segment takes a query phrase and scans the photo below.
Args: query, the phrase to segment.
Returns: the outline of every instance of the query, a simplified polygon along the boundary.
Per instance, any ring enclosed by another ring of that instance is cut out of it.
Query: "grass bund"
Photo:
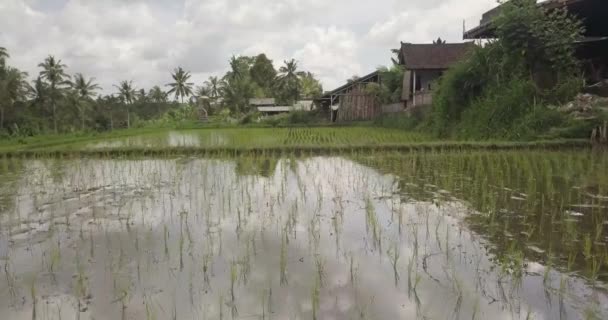
[[[182,155],[203,156],[278,155],[325,155],[367,152],[385,152],[389,151],[406,152],[431,151],[488,150],[546,149],[575,148],[591,148],[591,143],[586,140],[508,141],[436,141],[422,134],[392,129],[368,127],[320,127],[318,128],[223,128],[188,130],[162,130],[140,129],[118,131],[111,134],[75,136],[51,136],[46,139],[40,137],[22,141],[13,141],[0,143],[0,155],[6,157],[66,157],[71,156],[98,157],[147,156],[158,157]]]

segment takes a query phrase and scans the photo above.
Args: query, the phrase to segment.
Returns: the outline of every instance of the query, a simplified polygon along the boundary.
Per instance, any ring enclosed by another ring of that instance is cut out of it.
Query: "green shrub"
[[[566,124],[566,117],[557,110],[548,108],[544,106],[537,106],[535,109],[528,113],[519,121],[515,124],[507,137],[512,139],[529,140],[533,139],[549,131],[553,128],[562,126]]]
[[[544,11],[529,0],[514,0],[503,5],[501,12],[493,22],[499,39],[477,48],[464,61],[448,70],[440,80],[438,88],[434,93],[432,114],[425,126],[439,137],[454,136],[470,139],[485,139],[496,138],[525,139],[541,134],[555,125],[564,123],[560,117],[545,106],[563,103],[570,100],[580,91],[582,84],[578,63],[574,57],[574,42],[583,34],[580,22],[562,10]]]
[[[411,131],[419,129],[427,116],[429,108],[416,108],[413,112],[409,113],[402,112],[396,113],[384,114],[374,120],[373,123],[375,126],[405,130]]]
[[[296,110],[295,111],[291,111],[288,115],[287,120],[289,124],[309,124],[313,123],[317,120],[316,113],[317,112],[307,111]]]
[[[245,115],[239,120],[239,124],[246,125],[246,124],[250,124],[256,122],[260,118],[260,114],[257,112],[253,112]]]
[[[288,122],[288,114],[281,114],[277,115],[265,117],[261,119],[261,123],[272,127],[276,127],[287,124]]]
[[[483,139],[508,137],[513,125],[519,119],[524,116],[534,108],[534,85],[529,81],[521,81],[518,79],[514,79],[499,87],[487,88],[483,95],[469,104],[467,109],[462,112],[462,118],[457,130],[459,136],[465,138],[479,138]]]

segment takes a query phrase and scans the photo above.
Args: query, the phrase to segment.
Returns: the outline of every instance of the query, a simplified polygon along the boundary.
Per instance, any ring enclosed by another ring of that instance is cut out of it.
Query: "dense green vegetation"
[[[558,9],[548,11],[536,6],[535,1],[515,0],[504,4],[500,13],[493,21],[498,39],[475,49],[469,58],[447,72],[442,78],[434,97],[432,113],[426,128],[441,137],[458,137],[470,139],[498,138],[503,139],[530,139],[549,132],[551,128],[575,125],[553,107],[571,101],[580,90],[583,83],[579,63],[574,56],[575,41],[580,39],[583,29],[580,22],[564,10]]]
[[[52,55],[39,64],[40,72],[33,82],[29,82],[29,75],[9,65],[9,54],[6,48],[0,48],[0,137],[22,137],[52,133],[69,133],[91,131],[105,131],[120,128],[173,125],[200,119],[202,113],[217,115],[219,120],[241,119],[245,114],[250,113],[248,102],[250,98],[276,97],[278,103],[288,105],[302,98],[312,98],[321,94],[322,86],[312,73],[299,70],[296,60],[285,61],[283,66],[276,71],[271,60],[263,54],[253,57],[231,57],[230,70],[222,78],[212,77],[199,87],[190,81],[191,74],[180,66],[171,73],[172,79],[165,92],[159,85],[147,90],[140,88],[131,80],[123,80],[114,85],[112,94],[100,94],[101,88],[94,78],[88,78],[81,74],[70,75],[68,66]]]
[[[366,86],[367,93],[374,95],[381,104],[388,104],[401,102],[404,72],[403,66],[398,65],[394,60],[393,64],[390,68],[386,67],[381,67],[377,69],[382,80],[380,84],[375,83],[371,83]]]

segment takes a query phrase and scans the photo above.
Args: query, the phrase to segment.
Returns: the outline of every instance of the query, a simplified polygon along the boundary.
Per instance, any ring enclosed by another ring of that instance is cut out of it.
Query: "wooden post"
[[[405,102],[405,107],[409,103],[411,90],[411,71],[406,69],[404,73],[403,86],[403,90],[401,100]]]
[[[412,98],[412,102],[413,100],[412,106],[416,107],[416,84],[417,86],[416,72],[417,71],[413,70],[413,83]]]
[[[335,96],[331,95],[330,96],[329,110],[330,112],[330,123],[333,123],[334,119],[333,118],[333,97]]]

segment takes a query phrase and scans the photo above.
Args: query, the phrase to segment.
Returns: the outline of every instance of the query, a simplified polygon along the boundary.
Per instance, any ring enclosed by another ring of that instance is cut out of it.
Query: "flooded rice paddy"
[[[1,160],[0,168],[0,318],[5,319],[602,319],[608,318],[608,246],[608,156],[581,150],[568,152],[535,151],[353,155],[342,157],[280,158],[175,159]]]
[[[221,147],[240,148],[288,146],[337,146],[391,144],[407,142],[411,143],[429,140],[425,135],[393,129],[360,127],[326,128],[319,128],[233,128],[166,131],[128,137],[123,137],[88,143],[83,147],[87,149],[98,149],[156,147],[172,148],[177,147],[195,147],[216,148]]]

